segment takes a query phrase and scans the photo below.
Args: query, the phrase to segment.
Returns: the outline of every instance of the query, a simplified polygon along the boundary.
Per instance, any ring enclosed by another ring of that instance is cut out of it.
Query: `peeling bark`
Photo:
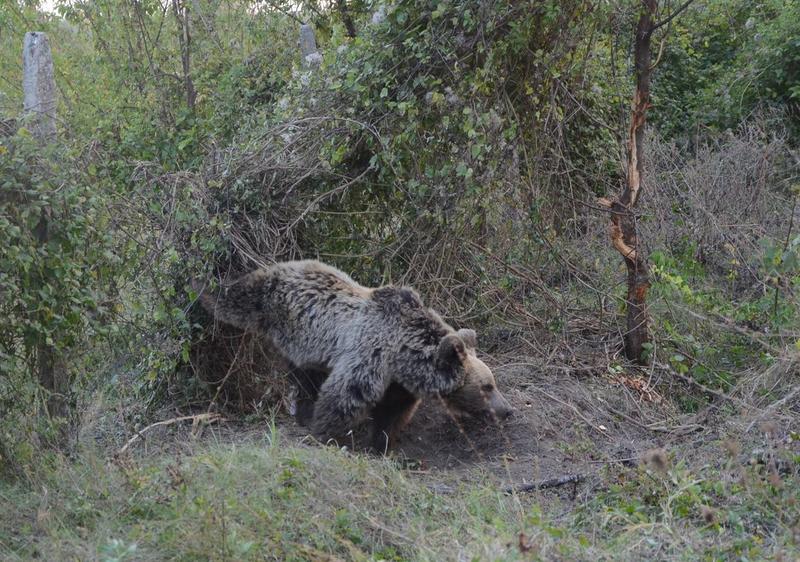
[[[640,194],[643,171],[643,156],[642,151],[647,111],[650,105],[651,38],[657,25],[653,20],[658,7],[658,0],[642,0],[642,9],[636,30],[634,53],[636,83],[626,149],[627,160],[626,181],[623,191],[615,200],[601,199],[598,204],[610,210],[611,221],[610,232],[611,243],[623,258],[627,269],[627,314],[624,346],[626,357],[631,360],[643,363],[642,353],[649,336],[646,300],[650,285],[648,264],[645,256],[639,251],[634,208]]]

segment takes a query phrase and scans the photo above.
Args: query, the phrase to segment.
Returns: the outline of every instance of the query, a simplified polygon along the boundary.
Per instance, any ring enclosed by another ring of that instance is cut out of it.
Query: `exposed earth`
[[[425,479],[432,489],[450,494],[465,479],[493,479],[503,488],[575,475],[582,477],[580,483],[571,483],[537,494],[538,501],[580,501],[607,485],[615,467],[637,465],[651,450],[662,450],[674,461],[683,460],[693,465],[711,463],[720,458],[721,443],[734,434],[747,443],[742,448],[742,463],[760,446],[767,444],[754,426],[756,418],[729,415],[738,404],[711,395],[709,405],[692,414],[684,414],[664,395],[687,382],[662,369],[622,368],[623,362],[602,345],[594,345],[581,352],[561,348],[539,357],[525,357],[507,349],[483,356],[494,372],[500,389],[516,410],[512,417],[501,423],[453,416],[440,402],[425,400],[389,455],[416,478]],[[205,441],[259,445],[266,438],[272,438],[272,429],[266,416],[259,417],[225,413],[222,421],[195,427],[187,420],[148,429],[128,449],[134,456],[170,453],[191,455],[196,446]],[[136,432],[131,428],[122,430],[120,414],[108,412],[84,427],[83,436],[90,432],[111,451],[118,450]],[[319,447],[306,428],[299,426],[284,405],[271,411],[279,439],[302,447]],[[351,443],[339,444],[344,448],[359,451],[367,433],[366,428],[354,434]],[[173,419],[187,413],[163,409],[156,418],[163,420]],[[726,416],[719,415],[720,408],[728,408]]]

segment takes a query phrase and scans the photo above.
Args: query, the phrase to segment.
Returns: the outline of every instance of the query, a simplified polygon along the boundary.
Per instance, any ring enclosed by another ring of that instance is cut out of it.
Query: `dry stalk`
[[[170,425],[184,421],[192,420],[193,427],[201,423],[209,424],[219,421],[226,421],[221,415],[214,413],[206,413],[193,415],[176,417],[151,424],[139,431],[130,438],[123,447],[114,454],[115,458],[122,456],[128,450],[130,446],[142,437],[147,432],[157,427]]]

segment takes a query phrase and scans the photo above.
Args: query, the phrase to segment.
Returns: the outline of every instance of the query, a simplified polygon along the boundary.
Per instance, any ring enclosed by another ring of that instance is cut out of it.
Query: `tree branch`
[[[161,421],[152,424],[139,431],[131,437],[121,449],[115,453],[114,457],[117,458],[124,454],[132,444],[142,437],[148,431],[156,427],[170,425],[187,420],[192,420],[194,426],[199,423],[210,423],[218,421],[225,421],[221,415],[214,413],[205,413],[194,415],[182,416]]]
[[[695,0],[687,0],[687,1],[669,15],[669,16],[653,25],[651,29],[651,33],[662,27],[670,22],[681,13],[687,9]]]

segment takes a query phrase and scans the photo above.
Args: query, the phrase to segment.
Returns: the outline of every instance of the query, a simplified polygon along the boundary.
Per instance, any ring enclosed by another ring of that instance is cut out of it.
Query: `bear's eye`
[[[491,392],[494,390],[494,386],[491,384],[486,384],[481,387],[481,389],[485,392]]]

